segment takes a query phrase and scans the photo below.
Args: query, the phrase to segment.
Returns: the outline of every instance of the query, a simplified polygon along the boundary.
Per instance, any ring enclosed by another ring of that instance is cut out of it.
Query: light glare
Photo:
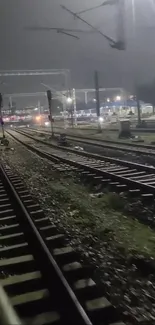
[[[71,97],[67,97],[67,103],[72,103],[72,98]]]

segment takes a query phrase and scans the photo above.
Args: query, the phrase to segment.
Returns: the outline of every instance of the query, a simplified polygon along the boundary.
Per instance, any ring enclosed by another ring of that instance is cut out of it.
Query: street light
[[[121,96],[117,95],[119,96],[116,96],[116,101],[120,101],[121,100]]]
[[[73,102],[73,98],[69,96],[67,98],[66,96],[66,101],[68,105],[68,112],[70,112],[71,116],[71,123],[73,129],[73,122],[74,124],[73,119],[73,104],[72,106]]]
[[[73,100],[72,99],[71,97],[67,97],[66,102],[67,100],[67,103],[71,104]]]
[[[110,102],[110,98],[107,98],[107,102]]]

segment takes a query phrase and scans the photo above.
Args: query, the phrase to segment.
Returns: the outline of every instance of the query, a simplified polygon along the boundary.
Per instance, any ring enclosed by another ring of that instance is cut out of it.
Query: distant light
[[[36,120],[39,121],[41,120],[41,116],[36,116]]]
[[[120,101],[121,100],[121,96],[117,95],[119,96],[116,96],[116,101]]]
[[[93,98],[93,101],[96,102],[96,98]]]
[[[35,111],[39,110],[38,109],[38,107],[34,108]]]
[[[99,117],[99,122],[102,123],[104,122],[104,118],[103,117]]]
[[[71,97],[67,97],[67,103],[72,103],[72,98]]]
[[[45,124],[45,126],[49,126],[50,124],[50,122],[46,121]]]
[[[110,98],[107,98],[107,102],[110,102]]]
[[[11,123],[10,127],[12,128],[13,126]]]
[[[129,97],[132,101],[135,97],[135,95],[132,95]]]

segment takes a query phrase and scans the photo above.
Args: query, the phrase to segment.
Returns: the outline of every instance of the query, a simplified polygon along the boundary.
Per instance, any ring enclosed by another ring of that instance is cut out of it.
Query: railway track
[[[137,128],[131,125],[131,131],[132,131],[136,133],[153,133],[155,132],[155,128],[151,127],[144,128],[144,127]],[[97,131],[97,126],[95,129],[95,127],[93,128],[89,127],[91,128],[87,127],[82,127],[82,130],[86,131],[90,130],[88,131]],[[119,127],[111,127],[113,128],[108,128],[109,131],[113,132],[117,132],[119,131]],[[58,126],[55,128],[64,129],[64,127],[63,127]],[[71,126],[70,129],[72,129]]]
[[[65,239],[64,234],[58,232],[54,224],[46,217],[36,201],[34,200],[21,180],[9,167],[0,165],[0,252],[1,256],[0,265],[0,278],[1,284],[9,297],[11,303],[22,323],[39,324],[76,324],[74,325],[91,324],[98,325],[102,324],[113,325],[122,325],[125,323],[119,322],[119,316],[115,309],[103,295],[102,289],[101,291],[92,279],[92,269],[87,266],[82,266],[78,256]]]
[[[123,141],[104,140],[99,139],[93,140],[92,138],[84,136],[85,137],[78,135],[71,135],[67,134],[67,139],[71,140],[71,142],[79,143],[85,145],[94,146],[99,148],[100,149],[112,149],[114,150],[127,152],[131,153],[131,152],[137,155],[141,154],[146,156],[146,155],[155,157],[155,146],[153,145],[145,144],[131,143]],[[35,133],[45,134],[46,135],[50,135],[50,132],[45,130],[38,130],[31,128],[30,129],[31,131]],[[55,134],[61,134],[56,132],[55,132]]]
[[[120,161],[117,159],[112,159],[108,157],[101,157],[97,155],[92,156],[84,152],[79,152],[71,149],[69,153],[67,148],[61,148],[57,146],[45,145],[44,141],[35,139],[31,136],[22,131],[18,132],[12,131],[8,133],[13,136],[13,138],[25,146],[30,150],[43,158],[50,160],[52,167],[57,169],[61,172],[74,172],[79,174],[82,179],[85,178],[89,179],[94,184],[102,184],[103,187],[108,186],[115,188],[118,192],[127,191],[133,196],[140,195],[146,200],[150,199],[154,199],[155,181],[155,168],[131,163],[130,162]],[[80,288],[80,293],[78,294],[73,285],[73,281],[80,281],[75,277],[81,268],[78,267],[80,262],[77,257],[72,260],[65,254],[65,264],[70,264],[71,269],[68,273],[72,274],[70,283],[70,274],[67,279],[67,280],[75,293],[90,320],[94,324],[102,324],[100,319],[103,319],[105,324],[112,324],[122,325],[122,323],[118,321],[119,318],[114,309],[114,315],[116,315],[113,319],[109,318],[107,311],[105,313],[106,307],[102,305],[102,297],[104,299],[101,292],[95,289],[95,295],[91,285],[91,289],[87,284]],[[101,303],[102,308],[96,308],[91,315],[86,308],[86,299],[90,299],[91,296],[94,301],[95,305]],[[82,267],[82,274],[79,276],[81,281],[88,279],[92,279],[92,275],[91,270],[86,269],[84,272]],[[57,237],[56,242],[57,247],[62,247],[62,245]],[[62,271],[62,262],[58,260],[57,263],[60,262],[59,266]],[[146,179],[153,183],[152,185],[146,183]],[[127,316],[122,321],[128,321]],[[66,279],[66,274],[63,273]],[[66,256],[67,256],[67,263],[66,262]],[[57,235],[63,235],[57,233]],[[82,296],[84,291],[84,297]]]
[[[153,200],[155,192],[155,168],[126,161],[117,159],[79,151],[64,147],[60,147],[55,145],[47,144],[47,142],[35,138],[31,135],[21,131],[12,131],[10,134],[18,141],[23,144],[32,151],[49,160],[61,163],[61,166],[63,166],[64,170],[73,170],[80,174],[84,179],[84,177],[88,178],[95,184],[101,184],[102,187],[108,186],[118,192],[123,192],[127,191],[132,196],[141,196],[144,201]],[[29,142],[27,143],[19,137],[22,135],[25,139],[29,139]]]

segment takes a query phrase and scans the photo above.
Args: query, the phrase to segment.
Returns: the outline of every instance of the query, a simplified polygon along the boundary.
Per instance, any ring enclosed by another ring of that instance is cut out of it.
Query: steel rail
[[[24,204],[16,189],[13,185],[6,173],[4,167],[0,164],[0,175],[6,187],[9,194],[14,200],[16,206],[21,213],[24,220],[22,220],[26,226],[26,235],[29,239],[28,240],[30,244],[34,247],[37,252],[36,255],[40,265],[43,264],[41,268],[43,273],[47,280],[51,294],[53,295],[53,290],[50,279],[51,275],[54,277],[59,289],[62,289],[58,295],[60,301],[62,305],[62,313],[64,313],[64,317],[69,321],[74,321],[74,324],[92,325],[92,323],[85,312],[65,278],[63,274],[51,253],[35,224]],[[64,310],[63,301],[65,297],[64,305],[71,307],[68,310]],[[70,314],[68,313],[70,309]]]
[[[3,325],[22,325],[22,324],[21,320],[20,320],[12,306],[10,301],[2,286],[0,284],[0,324]]]
[[[22,141],[17,138],[13,135],[14,139],[15,139],[25,146],[29,146],[29,148],[32,152],[34,151],[40,155],[41,152],[42,157],[46,158],[49,160],[57,159],[62,162],[71,166],[77,167],[77,168],[81,169],[86,170],[97,175],[109,177],[113,180],[118,181],[122,184],[126,184],[132,188],[139,188],[143,190],[144,192],[151,193],[155,194],[155,185],[153,186],[137,180],[136,179],[132,179],[132,176],[128,177],[119,175],[119,170],[114,172],[102,169],[96,167],[96,168],[83,162],[84,163],[76,161],[75,162],[75,157],[77,156],[81,157],[94,158],[98,160],[109,162],[117,164],[116,167],[120,168],[120,166],[125,166],[131,168],[131,171],[136,168],[137,172],[144,171],[148,173],[146,176],[149,176],[149,174],[154,173],[155,176],[155,168],[153,167],[143,165],[130,162],[109,157],[101,156],[94,154],[90,154],[85,152],[81,152],[71,149],[58,147],[58,146],[51,145],[49,146],[57,148],[60,152],[65,151],[71,152],[76,155],[74,158],[74,155],[72,159],[70,159],[60,156],[58,151],[56,154],[54,154],[45,152],[45,150],[41,150],[29,144],[26,144]],[[41,140],[37,140],[30,136],[23,133],[23,135],[24,135],[33,140],[39,142],[43,144],[47,144],[47,143]],[[18,132],[21,133],[22,135],[22,132]],[[129,171],[130,173],[130,168]],[[134,172],[133,175],[134,177]]]
[[[89,145],[96,146],[100,148],[114,149],[116,150],[136,153],[139,154],[155,156],[155,146],[151,145],[140,144],[136,143],[131,143],[118,141],[97,139],[93,140],[92,138],[78,135],[75,135],[67,134],[67,138],[74,142],[77,142]],[[31,130],[35,132],[45,134],[49,134],[50,136],[50,132],[44,130],[43,132],[41,129],[41,131],[33,129],[34,128],[28,128]],[[143,149],[154,150],[154,152],[148,151],[140,150]],[[56,132],[54,133],[56,134],[60,134],[62,133]]]
[[[24,131],[19,130],[17,131],[16,129],[16,132],[26,136],[36,142],[41,143],[48,146],[52,148],[59,149],[59,150],[71,152],[83,156],[90,158],[100,159],[100,160],[104,161],[108,161],[112,163],[121,164],[119,165],[127,166],[133,168],[137,168],[140,170],[146,171],[149,173],[155,172],[155,167],[153,167],[145,165],[132,162],[115,158],[97,154],[90,153],[85,151],[81,152],[78,151],[78,150],[67,147],[64,147],[56,145],[40,139],[35,138],[31,135]],[[9,131],[6,132],[9,134]]]

